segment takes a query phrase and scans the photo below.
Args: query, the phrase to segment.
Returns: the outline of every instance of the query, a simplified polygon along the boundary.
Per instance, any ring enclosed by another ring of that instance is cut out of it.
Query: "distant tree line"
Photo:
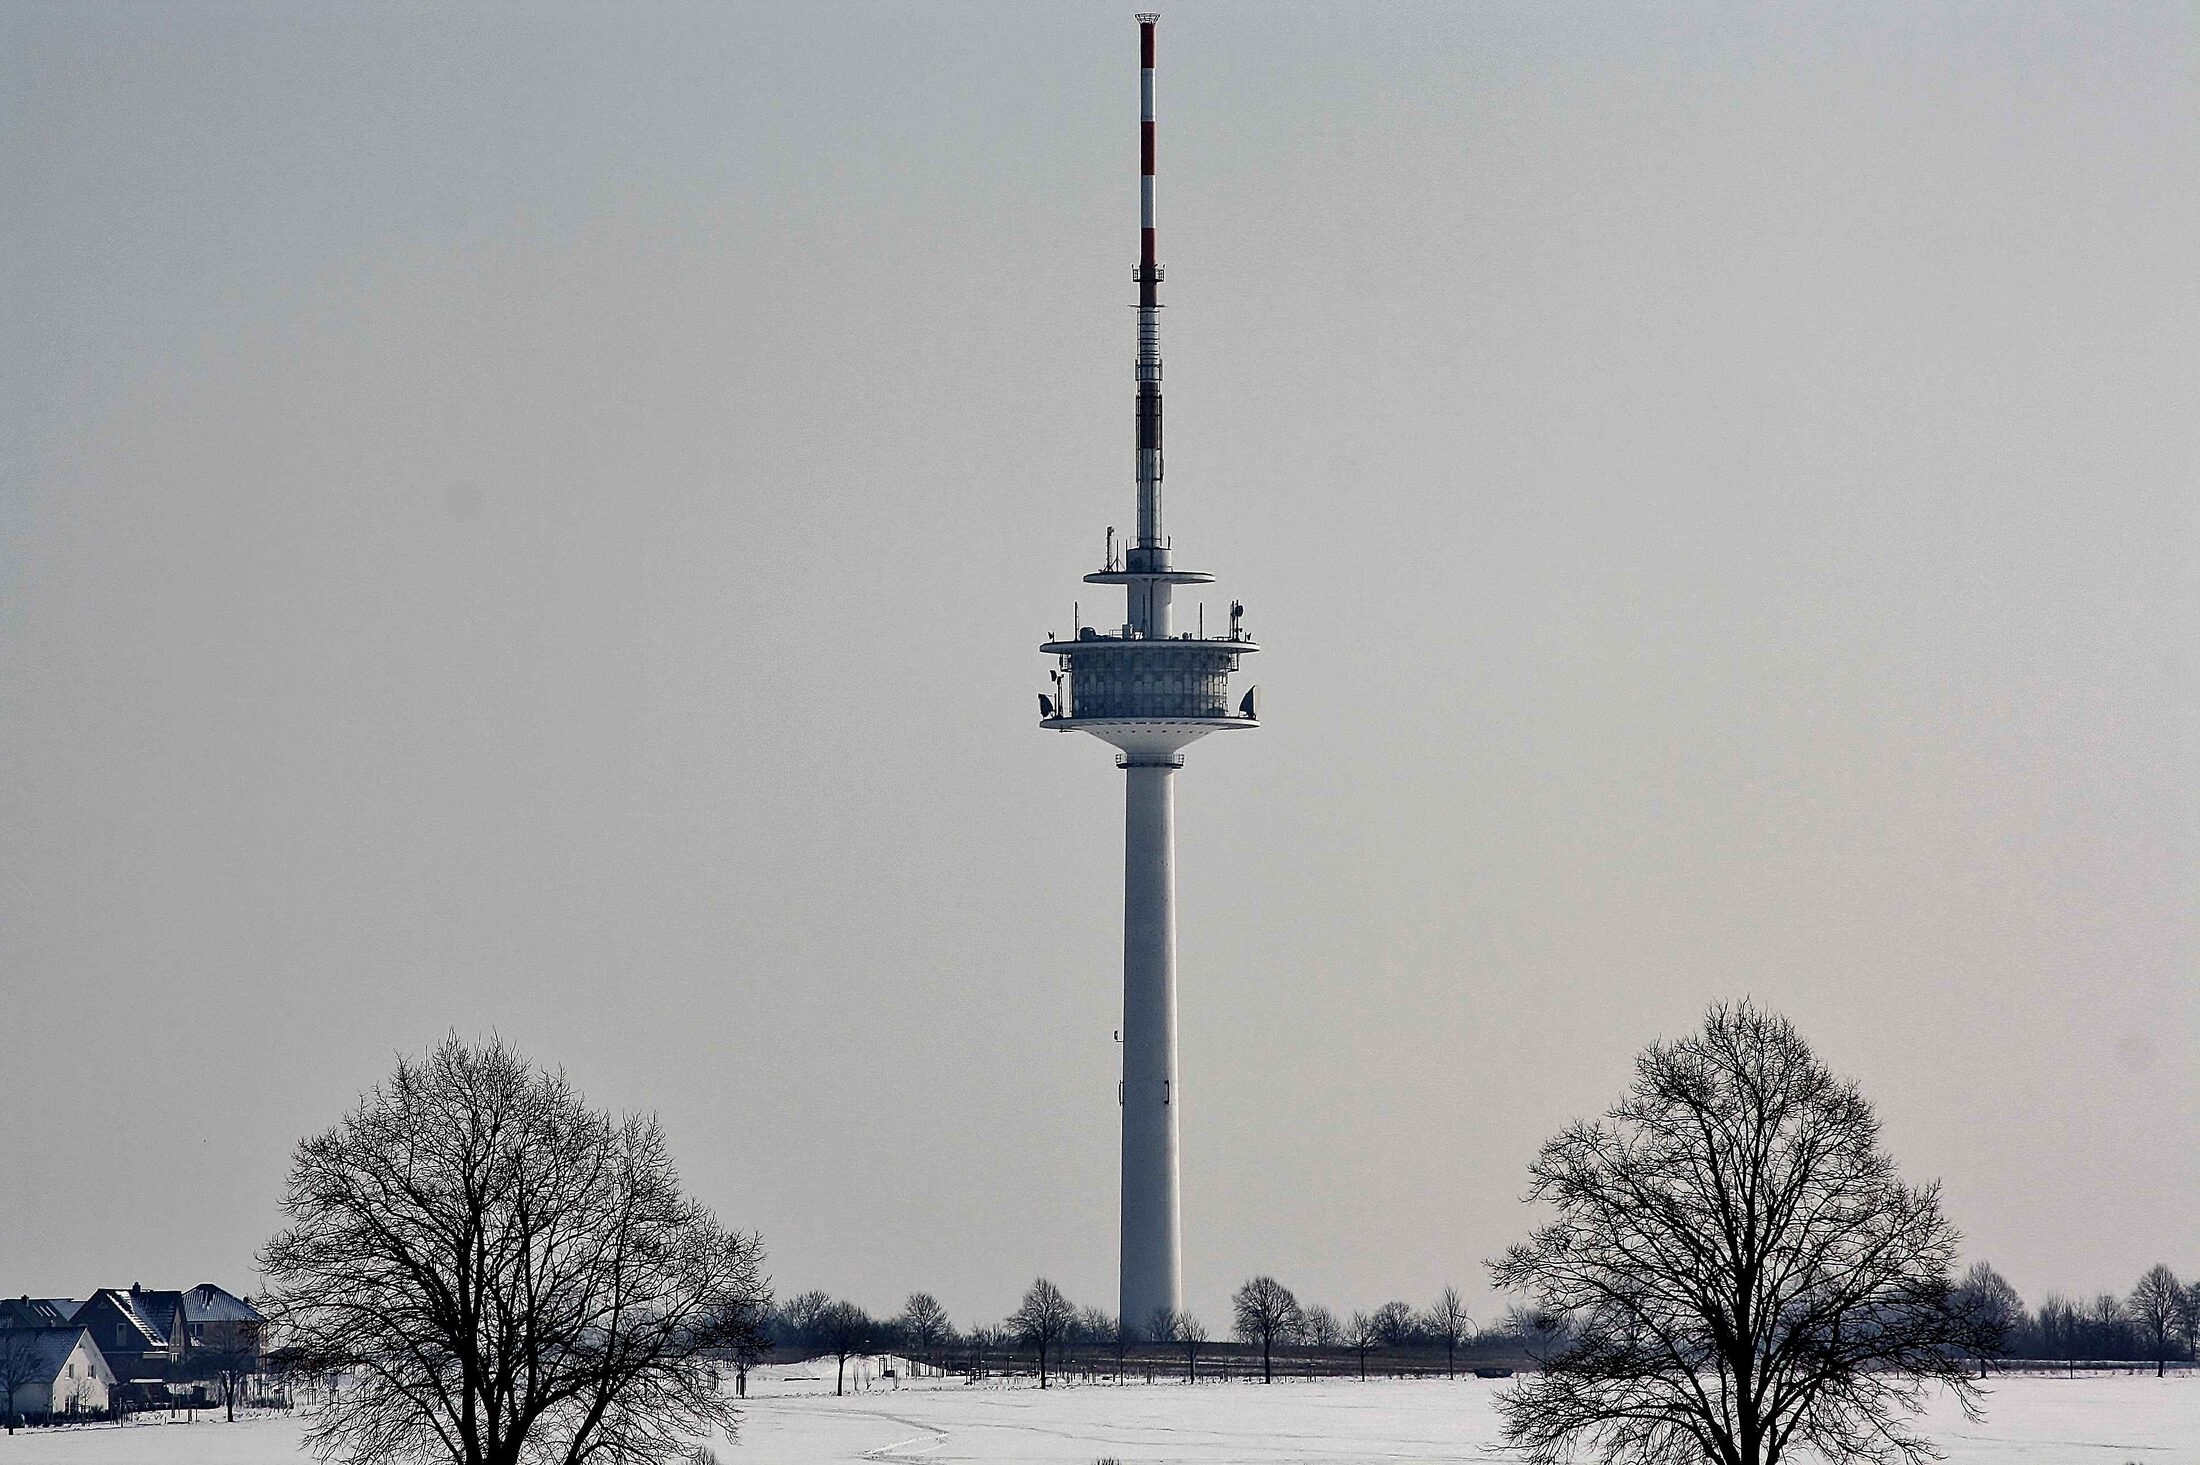
[[[807,1291],[778,1302],[764,1314],[756,1338],[761,1349],[780,1355],[834,1359],[836,1392],[845,1391],[849,1359],[888,1352],[943,1371],[1032,1373],[1046,1386],[1063,1376],[1175,1375],[1194,1381],[1228,1375],[1272,1380],[1279,1371],[1367,1377],[1373,1372],[1455,1374],[1462,1368],[1524,1363],[1535,1345],[1548,1340],[1549,1326],[1527,1313],[1510,1311],[1491,1328],[1479,1328],[1454,1287],[1445,1287],[1426,1309],[1398,1300],[1342,1316],[1319,1304],[1302,1304],[1290,1287],[1266,1275],[1250,1279],[1233,1294],[1229,1319],[1217,1333],[1190,1311],[1162,1310],[1128,1331],[1103,1307],[1079,1306],[1048,1278],[1036,1279],[1007,1318],[958,1328],[932,1293],[914,1292],[896,1315],[880,1316],[821,1291]]]
[[[2015,1290],[1989,1263],[1979,1262],[1964,1276],[1958,1293],[1990,1342],[1979,1362],[1982,1372],[1995,1357],[2066,1365],[2152,1363],[2160,1374],[2172,1362],[2191,1362],[2200,1352],[2200,1279],[2182,1282],[2168,1266],[2157,1263],[2146,1271],[2127,1295],[2103,1292],[2088,1299],[2048,1293],[2035,1308],[2028,1308]]]
[[[1060,1375],[1178,1374],[1190,1381],[1229,1375],[1272,1380],[1278,1371],[1364,1378],[1386,1374],[1456,1374],[1462,1367],[1503,1370],[1538,1363],[1574,1340],[1575,1320],[1533,1307],[1510,1307],[1487,1328],[1474,1322],[1456,1289],[1448,1286],[1423,1310],[1399,1299],[1341,1315],[1325,1305],[1304,1302],[1274,1277],[1260,1275],[1235,1291],[1227,1332],[1219,1338],[1191,1312],[1159,1312],[1129,1333],[1103,1308],[1077,1306],[1049,1279],[1036,1279],[1015,1311],[1000,1322],[958,1327],[932,1293],[913,1292],[898,1313],[882,1317],[820,1291],[804,1292],[765,1309],[736,1360],[740,1373],[765,1355],[833,1358],[839,1393],[851,1358],[891,1353],[946,1372],[1033,1373],[1046,1385]],[[2152,1266],[2126,1296],[2104,1292],[2086,1300],[2051,1293],[2032,1309],[1990,1263],[1979,1262],[1964,1275],[1954,1295],[1975,1325],[1974,1365],[1982,1374],[1998,1362],[2050,1363],[2066,1367],[2188,1363],[2200,1357],[2200,1280],[2182,1281],[2165,1264]]]
[[[1515,1367],[1543,1357],[1571,1338],[1569,1319],[1531,1308],[1512,1307],[1485,1328],[1471,1318],[1456,1288],[1447,1287],[1424,1309],[1398,1299],[1344,1314],[1318,1303],[1305,1303],[1273,1276],[1251,1278],[1233,1294],[1228,1324],[1219,1336],[1190,1311],[1159,1313],[1128,1334],[1104,1308],[1076,1305],[1049,1279],[1036,1279],[1016,1310],[999,1322],[958,1327],[932,1293],[913,1292],[898,1313],[881,1317],[821,1291],[803,1292],[766,1310],[742,1369],[767,1353],[834,1358],[837,1390],[845,1389],[845,1364],[853,1357],[892,1353],[946,1372],[1033,1372],[1047,1384],[1064,1371],[1084,1378],[1113,1371],[1173,1372],[1193,1381],[1229,1373],[1272,1379],[1280,1369],[1364,1378],[1385,1373],[1456,1374],[1461,1367]],[[1963,1277],[1956,1294],[1977,1325],[1981,1341],[1974,1362],[1982,1373],[2001,1360],[2069,1366],[2185,1363],[2200,1358],[2200,1279],[2182,1281],[2164,1264],[2150,1268],[2128,1294],[2074,1298],[2051,1292],[2031,1309],[1993,1266],[1980,1261]]]

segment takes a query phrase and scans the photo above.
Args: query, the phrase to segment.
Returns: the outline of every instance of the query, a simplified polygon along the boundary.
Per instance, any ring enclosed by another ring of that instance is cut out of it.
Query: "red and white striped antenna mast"
[[[1156,138],[1154,92],[1157,13],[1138,13],[1141,51],[1141,257],[1135,276],[1139,287],[1136,427],[1137,525],[1130,567],[1157,571],[1168,567],[1168,545],[1164,536],[1161,499],[1162,459],[1162,365],[1159,345],[1158,288],[1163,273],[1157,259],[1155,204]]]

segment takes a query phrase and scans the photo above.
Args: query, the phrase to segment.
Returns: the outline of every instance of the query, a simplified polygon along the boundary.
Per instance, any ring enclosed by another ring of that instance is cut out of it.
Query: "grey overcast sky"
[[[13,5],[0,27],[0,1293],[214,1280],[251,1291],[293,1143],[443,1033],[501,1034],[611,1108],[659,1110],[692,1188],[769,1243],[775,1280],[887,1308],[927,1287],[963,1322],[1000,1316],[1041,1272],[1084,1302],[1114,1297],[1121,788],[1104,747],[1035,728],[1041,639],[1101,598],[1076,582],[1130,512],[1137,75],[1133,7]],[[1616,1098],[1637,1049],[1743,992],[1781,1009],[1880,1105],[1890,1149],[2024,1292],[2123,1290],[2149,1262],[2199,1270],[2200,518],[2200,20],[2191,4],[1231,6],[1170,0],[1159,37],[1171,529],[1180,553],[1248,603],[1267,728],[1194,748],[1179,787],[1186,1271],[1197,1312],[1261,1269],[1337,1307],[1487,1288],[1482,1262],[1524,1231],[1523,1169],[1543,1137]]]

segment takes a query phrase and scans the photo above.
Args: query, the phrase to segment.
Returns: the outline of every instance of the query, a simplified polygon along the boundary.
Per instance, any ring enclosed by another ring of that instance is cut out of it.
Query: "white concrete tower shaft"
[[[1175,874],[1174,776],[1181,754],[1125,755],[1126,780],[1119,1303],[1122,1322],[1146,1337],[1156,1311],[1182,1309],[1181,1224],[1178,1107]]]
[[[1174,783],[1186,745],[1211,733],[1257,726],[1253,693],[1232,710],[1227,683],[1243,656],[1259,649],[1243,631],[1241,607],[1232,605],[1226,634],[1180,633],[1171,626],[1174,587],[1211,583],[1211,574],[1174,568],[1162,518],[1162,388],[1155,213],[1155,15],[1141,13],[1141,251],[1134,277],[1138,285],[1135,433],[1137,527],[1119,564],[1113,553],[1085,582],[1124,587],[1127,616],[1117,629],[1079,626],[1069,640],[1050,639],[1041,649],[1058,659],[1054,693],[1041,695],[1042,727],[1088,732],[1116,746],[1126,782],[1121,1086],[1120,1321],[1134,1336],[1150,1336],[1157,1313],[1182,1311],[1179,1138],[1182,1092],[1178,1067]]]

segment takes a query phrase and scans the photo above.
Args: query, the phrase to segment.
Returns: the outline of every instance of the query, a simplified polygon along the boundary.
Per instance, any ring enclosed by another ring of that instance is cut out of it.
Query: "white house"
[[[115,1376],[89,1332],[79,1326],[16,1331],[1,1336],[30,1340],[32,1356],[27,1376],[16,1386],[13,1403],[18,1415],[35,1419],[106,1412]]]

